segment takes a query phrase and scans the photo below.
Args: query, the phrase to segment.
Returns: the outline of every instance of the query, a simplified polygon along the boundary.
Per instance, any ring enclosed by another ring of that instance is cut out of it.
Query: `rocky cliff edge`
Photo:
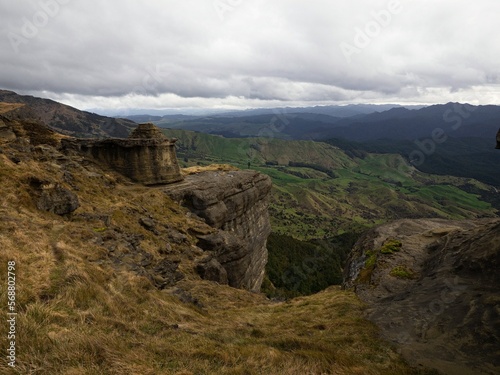
[[[445,374],[461,375],[500,374],[500,220],[496,219],[473,221],[419,220],[401,220],[374,228],[356,243],[346,267],[344,288],[354,288],[358,296],[368,305],[367,312],[369,318],[380,327],[384,336],[395,343],[409,362],[437,369]]]
[[[215,261],[221,264],[226,271],[228,281],[231,286],[255,291],[259,290],[264,277],[265,265],[267,261],[267,253],[266,242],[271,230],[268,211],[269,196],[272,184],[269,177],[254,171],[247,170],[243,171],[230,171],[204,172],[187,176],[183,182],[166,186],[163,191],[174,200],[188,208],[195,214],[203,219],[210,225],[217,229],[215,233],[198,235],[198,246],[205,250],[210,250]]]

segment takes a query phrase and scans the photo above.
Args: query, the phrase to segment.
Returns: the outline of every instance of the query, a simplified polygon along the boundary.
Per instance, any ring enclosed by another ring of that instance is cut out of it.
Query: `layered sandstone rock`
[[[212,172],[205,172],[188,176],[183,182],[167,186],[164,190],[166,194],[188,208],[194,213],[205,220],[208,224],[219,230],[212,234],[198,236],[198,246],[205,250],[213,253],[214,257],[226,271],[229,285],[254,291],[259,291],[264,276],[267,254],[266,242],[271,230],[268,211],[268,204],[271,187],[271,181],[269,177],[254,171],[248,171]]]
[[[353,288],[358,296],[368,305],[367,312],[369,318],[380,327],[384,336],[398,345],[409,362],[437,369],[443,373],[457,375],[495,374],[500,372],[500,293],[498,287],[500,283],[500,219],[451,221],[433,219],[414,220],[402,220],[383,225],[368,232],[354,247],[346,268],[344,287]]]
[[[154,124],[140,124],[130,135],[128,139],[120,139],[116,138],[100,140],[78,139],[62,139],[62,147],[68,149],[75,149],[79,152],[88,155],[136,182],[142,183],[146,185],[168,184],[182,180],[175,150],[176,139],[168,139]]]

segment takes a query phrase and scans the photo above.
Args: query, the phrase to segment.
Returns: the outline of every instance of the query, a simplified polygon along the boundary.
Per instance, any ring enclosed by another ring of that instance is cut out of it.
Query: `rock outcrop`
[[[140,124],[130,135],[127,139],[114,138],[101,140],[77,139],[65,139],[61,141],[63,149],[72,149],[91,157],[135,181],[147,185],[167,184],[182,180],[175,150],[176,139],[168,139],[154,124]]]
[[[421,219],[417,220],[401,220],[373,229],[357,242],[350,256],[345,273],[344,288],[354,288],[358,296],[368,304],[367,316],[380,327],[384,336],[398,345],[409,362],[437,369],[445,374],[461,375],[490,374],[500,374],[500,290],[500,219],[456,221]]]
[[[76,210],[80,205],[77,195],[71,191],[59,185],[45,187],[41,190],[41,194],[37,201],[37,208],[41,210],[51,212],[60,215],[64,215],[69,214]]]
[[[227,277],[218,268],[214,260],[221,264],[226,272],[229,285],[254,291],[260,290],[267,261],[267,253],[266,242],[271,230],[268,211],[268,202],[272,183],[269,177],[254,171],[246,171],[214,172],[204,172],[188,176],[180,183],[169,185],[164,189],[165,193],[176,201],[190,209],[193,213],[202,218],[210,225],[218,230],[214,233],[198,235],[198,246],[204,250],[212,252],[214,258],[209,260],[200,266],[200,273],[205,273],[212,278],[223,278]]]

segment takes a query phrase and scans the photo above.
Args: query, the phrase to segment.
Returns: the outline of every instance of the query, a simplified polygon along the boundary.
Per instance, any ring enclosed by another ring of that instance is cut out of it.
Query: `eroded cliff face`
[[[344,287],[355,289],[357,295],[368,304],[367,316],[381,328],[384,336],[398,345],[409,362],[437,369],[447,375],[500,374],[500,289],[500,219],[453,221],[429,219],[415,220],[401,220],[375,228],[360,239],[353,249],[345,271]]]
[[[226,272],[229,285],[254,291],[258,291],[263,281],[267,256],[266,242],[271,230],[268,211],[269,197],[272,184],[269,177],[254,171],[246,171],[214,172],[204,172],[188,176],[180,183],[169,185],[164,188],[165,193],[174,200],[187,207],[195,214],[217,229],[213,234],[198,234],[198,246],[212,254],[214,258],[223,268]],[[213,259],[210,259],[213,268]]]
[[[101,140],[77,139],[62,139],[62,145],[64,149],[72,149],[89,156],[135,181],[147,185],[167,184],[182,180],[182,176],[177,161],[175,149],[175,139],[168,139],[154,124],[141,124],[125,139],[113,138]]]

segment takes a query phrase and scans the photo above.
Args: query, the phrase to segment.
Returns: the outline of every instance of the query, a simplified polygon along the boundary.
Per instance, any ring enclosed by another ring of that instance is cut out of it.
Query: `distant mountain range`
[[[441,105],[435,105],[416,110],[409,110],[405,108],[394,108],[386,112],[368,114],[362,117],[350,118],[337,122],[335,129],[327,130],[320,137],[329,138],[333,137],[359,141],[386,139],[413,140],[421,138],[440,138],[439,133],[444,133],[448,136],[457,138],[462,137],[475,137],[493,139],[500,125],[500,106],[473,106],[468,104],[452,103]]]
[[[365,114],[384,111],[396,107],[404,107],[410,109],[417,109],[425,106],[419,105],[407,105],[403,106],[398,104],[351,104],[347,105],[316,106],[308,107],[287,107],[265,108],[257,108],[242,110],[208,109],[199,108],[163,109],[121,109],[111,110],[93,109],[92,111],[108,116],[130,118],[145,116],[165,117],[182,115],[192,117],[201,117],[214,116],[233,117],[283,113],[313,113],[324,114],[336,117],[347,117],[359,114]]]
[[[239,111],[232,111],[219,114],[218,116],[231,117],[239,117],[263,115],[281,115],[302,114],[306,113],[313,114],[317,114],[343,118],[348,117],[386,111],[395,108],[400,108],[417,109],[425,107],[423,106],[403,106],[396,104],[351,104],[347,105],[334,105],[324,106],[302,107],[287,107],[250,109]]]
[[[129,118],[134,120],[148,118],[161,126],[203,132],[231,137],[246,137],[267,134],[277,138],[294,139],[323,140],[333,138],[339,138],[355,141],[369,141],[383,139],[415,141],[420,138],[437,138],[438,143],[446,137],[477,137],[493,140],[500,124],[500,107],[491,105],[485,106],[475,106],[457,103],[446,104],[412,109],[390,105],[379,106],[373,105],[361,105],[276,109],[272,111],[264,109],[257,109],[203,117],[189,116],[166,116],[160,117],[134,116]]]

